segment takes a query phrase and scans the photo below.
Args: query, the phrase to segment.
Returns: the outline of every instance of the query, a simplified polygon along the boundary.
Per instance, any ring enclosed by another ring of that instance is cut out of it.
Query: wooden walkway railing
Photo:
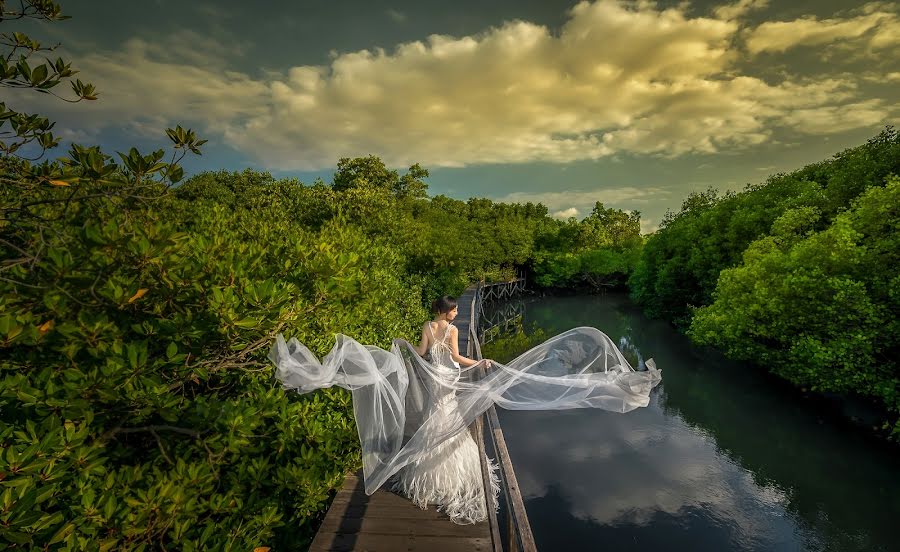
[[[363,489],[361,472],[348,476],[330,507],[310,548],[310,552],[366,550],[386,552],[424,550],[431,552],[457,551],[462,552],[498,552],[504,550],[501,529],[507,537],[509,551],[536,552],[533,536],[496,412],[493,406],[475,421],[472,430],[482,458],[482,476],[486,489],[490,489],[488,467],[483,455],[486,449],[485,429],[500,466],[501,486],[507,511],[502,529],[491,507],[488,521],[472,525],[457,525],[433,507],[423,511],[407,499],[382,488],[369,497]],[[508,297],[511,286],[524,286],[524,278],[513,283],[486,286],[479,284],[469,287],[457,301],[460,315],[455,322],[459,332],[459,348],[471,358],[482,359],[477,333],[484,296],[483,290],[493,288],[492,297]]]
[[[516,279],[506,282],[498,282],[487,284],[483,282],[480,284],[479,293],[481,298],[485,301],[491,301],[504,299],[525,291],[526,281],[524,274],[520,274]]]
[[[500,469],[501,488],[506,507],[505,526],[509,551],[536,552],[536,547],[524,503],[495,407],[492,405],[485,413],[476,420],[475,427],[476,436],[481,454],[483,481],[486,489],[490,489],[488,469],[484,456],[484,425],[487,425],[487,433],[492,443]],[[483,359],[477,331],[486,294],[482,291],[489,286],[480,283],[475,286],[470,312],[469,335],[467,350],[469,358]],[[489,519],[495,551],[502,551],[497,517],[490,507]],[[516,289],[520,284],[524,290],[524,278],[507,284],[507,289]],[[484,368],[481,368],[481,377],[486,376]],[[502,297],[510,297],[510,292]],[[496,288],[496,284],[490,287]]]

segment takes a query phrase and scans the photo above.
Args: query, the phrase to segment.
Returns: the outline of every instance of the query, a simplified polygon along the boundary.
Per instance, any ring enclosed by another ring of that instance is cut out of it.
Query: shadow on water
[[[663,383],[654,391],[650,406],[625,414],[588,410],[549,412],[499,412],[539,548],[549,550],[805,550],[876,551],[897,550],[895,526],[900,517],[900,479],[896,452],[879,446],[858,431],[836,422],[828,412],[750,365],[728,361],[714,352],[700,351],[664,322],[649,320],[620,293],[598,297],[562,297],[525,300],[524,327],[542,329],[548,337],[575,326],[595,326],[610,335],[633,365],[652,357],[663,372]]]

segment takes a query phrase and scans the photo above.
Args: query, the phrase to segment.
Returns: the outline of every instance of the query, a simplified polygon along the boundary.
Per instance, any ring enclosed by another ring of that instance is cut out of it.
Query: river
[[[662,372],[662,384],[654,389],[649,406],[624,414],[587,409],[539,412],[499,411],[501,421],[539,550],[656,551],[900,551],[900,458],[895,449],[882,445],[839,419],[831,410],[752,366],[727,360],[715,351],[698,349],[665,322],[647,319],[625,294],[611,293],[601,296],[526,298],[504,305],[520,311],[526,334],[540,328],[548,337],[576,326],[595,326],[611,337],[635,366],[652,357]],[[486,318],[502,306],[486,306]]]

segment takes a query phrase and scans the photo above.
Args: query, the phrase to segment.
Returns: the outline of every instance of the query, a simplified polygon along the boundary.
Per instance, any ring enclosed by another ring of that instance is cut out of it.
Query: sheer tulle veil
[[[471,377],[477,370],[462,367],[456,377],[447,378],[446,366],[434,364],[419,356],[409,341],[395,339],[390,350],[362,344],[344,334],[336,334],[336,345],[321,361],[299,341],[278,335],[269,355],[276,368],[276,376],[285,388],[304,393],[336,385],[351,391],[360,441],[366,493],[372,494],[396,472],[442,442],[462,432],[492,404],[511,410],[536,410],[596,408],[623,413],[648,404],[651,389],[660,382],[661,376],[652,359],[645,361],[646,370],[636,371],[608,336],[596,328],[578,327],[555,336],[525,352],[506,364],[494,363],[484,378]],[[449,393],[456,394],[452,416],[435,416],[433,406]]]

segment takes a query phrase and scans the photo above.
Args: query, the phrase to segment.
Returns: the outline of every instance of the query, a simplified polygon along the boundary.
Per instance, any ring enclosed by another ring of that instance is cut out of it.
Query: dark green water
[[[633,365],[652,357],[663,373],[662,384],[654,390],[649,406],[626,414],[589,410],[534,412],[499,411],[502,424],[539,550],[658,551],[900,551],[900,455],[840,421],[834,413],[745,364],[731,362],[712,352],[699,350],[665,323],[647,319],[622,293],[603,296],[558,297],[523,300],[525,326],[542,328],[548,337],[576,326],[595,326],[611,337]]]

